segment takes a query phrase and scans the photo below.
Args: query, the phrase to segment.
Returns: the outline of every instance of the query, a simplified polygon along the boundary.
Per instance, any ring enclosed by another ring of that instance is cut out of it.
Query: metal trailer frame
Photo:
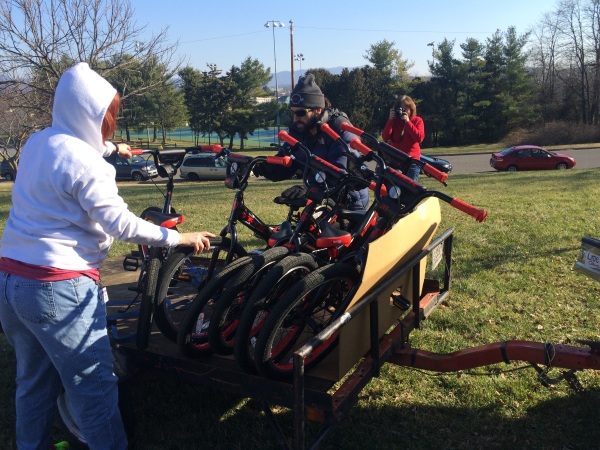
[[[529,362],[539,373],[542,383],[548,385],[564,379],[575,389],[579,387],[575,375],[576,370],[591,369],[600,370],[600,342],[577,341],[588,348],[523,341],[507,341],[462,350],[448,354],[439,354],[412,348],[408,342],[408,337],[449,295],[451,275],[453,229],[450,228],[433,240],[427,247],[392,274],[389,275],[339,318],[295,353],[293,357],[294,369],[293,380],[289,382],[275,381],[241,371],[232,359],[215,356],[194,360],[181,355],[174,344],[164,341],[158,351],[154,345],[145,350],[140,350],[125,342],[116,345],[136,367],[145,370],[156,370],[168,373],[182,380],[214,387],[258,400],[283,449],[316,449],[328,438],[336,426],[357,402],[360,391],[374,378],[379,376],[382,365],[388,363],[440,372],[447,372],[518,360]],[[370,350],[356,365],[340,386],[330,393],[336,382],[306,375],[303,362],[313,349],[339,331],[354,317],[365,308],[369,308]],[[381,338],[378,334],[378,299],[404,275],[412,269],[413,289],[411,307],[391,330]],[[426,279],[420,293],[421,261],[441,246],[443,250],[444,272],[441,280]],[[291,442],[285,435],[272,412],[271,404],[292,409],[294,434]],[[306,426],[308,420],[321,423],[321,428],[312,441],[307,444]],[[550,366],[571,369],[555,379],[547,378]]]

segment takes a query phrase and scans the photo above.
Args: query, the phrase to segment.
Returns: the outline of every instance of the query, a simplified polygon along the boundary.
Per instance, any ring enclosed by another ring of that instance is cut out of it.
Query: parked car
[[[224,180],[227,175],[227,162],[225,158],[218,158],[215,162],[215,154],[211,153],[200,153],[196,154],[191,154],[187,155],[179,169],[180,173],[180,177],[191,181],[206,180]]]
[[[495,169],[501,171],[544,170],[560,170],[572,168],[576,165],[575,159],[568,155],[546,150],[538,146],[530,145],[520,145],[511,147],[499,152],[492,154],[490,161],[490,166]]]
[[[104,159],[116,168],[116,180],[130,180],[141,181],[156,177],[158,176],[158,172],[154,163],[138,155],[134,155],[132,158],[126,159],[114,154],[112,154]]]
[[[421,154],[420,161],[427,163],[435,168],[441,172],[450,173],[452,169],[452,166],[450,162],[446,160]]]
[[[8,181],[12,181],[15,179],[14,178],[7,160],[3,160],[0,164],[0,176],[4,178]]]

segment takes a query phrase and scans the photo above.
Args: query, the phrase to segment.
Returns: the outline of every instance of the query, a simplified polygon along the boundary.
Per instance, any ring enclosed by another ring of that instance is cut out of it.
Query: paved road
[[[495,170],[490,167],[489,162],[491,153],[483,153],[481,154],[445,155],[435,155],[451,162],[453,168],[452,174],[478,173],[485,172],[494,172]],[[576,161],[575,169],[583,169],[596,168],[600,167],[600,149],[595,148],[593,149],[580,149],[564,151],[564,153],[574,157]],[[426,148],[423,153],[427,154]]]

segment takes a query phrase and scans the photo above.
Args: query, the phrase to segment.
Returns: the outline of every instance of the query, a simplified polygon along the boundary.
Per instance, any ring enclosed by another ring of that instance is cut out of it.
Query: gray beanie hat
[[[315,82],[314,75],[308,73],[305,77],[301,77],[291,93],[289,106],[292,107],[323,108],[325,107],[325,100],[322,92]]]

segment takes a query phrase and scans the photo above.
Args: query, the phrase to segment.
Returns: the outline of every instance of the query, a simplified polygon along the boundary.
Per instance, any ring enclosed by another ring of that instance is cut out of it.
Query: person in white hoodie
[[[76,423],[90,449],[127,449],[127,441],[118,406],[117,376],[113,372],[113,362],[106,321],[106,309],[102,293],[99,265],[106,257],[114,238],[131,243],[159,246],[192,245],[198,253],[209,247],[208,238],[215,235],[207,232],[183,233],[159,227],[141,219],[131,212],[119,194],[115,181],[115,169],[103,159],[116,149],[107,139],[115,131],[120,102],[116,89],[85,63],[78,63],[63,74],[56,88],[51,126],[32,135],[24,146],[20,157],[19,172],[12,191],[12,205],[0,246],[0,320],[6,337],[16,352],[16,443],[19,450],[49,448],[58,397],[63,387]],[[129,148],[120,143],[119,154],[130,155]]]

